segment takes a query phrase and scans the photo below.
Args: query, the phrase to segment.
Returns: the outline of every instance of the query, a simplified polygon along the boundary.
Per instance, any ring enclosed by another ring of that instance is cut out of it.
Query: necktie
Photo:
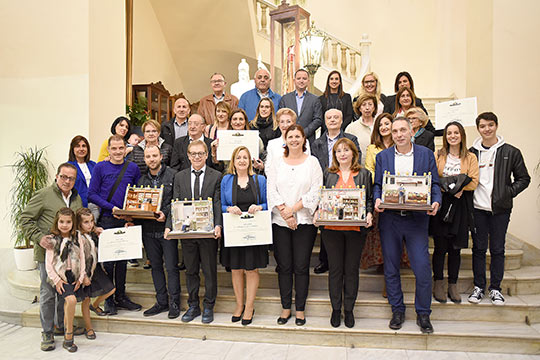
[[[199,199],[200,195],[200,175],[202,174],[202,170],[197,171],[193,170],[192,172],[195,174],[196,178],[195,177],[194,187],[193,191],[194,199]]]

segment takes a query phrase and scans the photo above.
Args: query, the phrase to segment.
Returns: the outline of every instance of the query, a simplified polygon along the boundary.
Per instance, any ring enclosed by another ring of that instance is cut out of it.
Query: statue
[[[255,84],[253,79],[250,79],[249,72],[249,65],[244,58],[243,58],[238,66],[238,82],[232,84],[230,90],[231,94],[235,96],[239,99],[242,95],[244,93],[254,88]]]

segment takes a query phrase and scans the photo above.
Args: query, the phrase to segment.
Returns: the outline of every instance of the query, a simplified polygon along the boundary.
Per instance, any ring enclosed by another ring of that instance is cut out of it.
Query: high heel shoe
[[[242,320],[242,316],[245,310],[245,305],[244,305],[243,309],[240,315],[238,316],[234,316],[234,314],[231,318],[231,320],[233,323],[240,322],[238,321]]]
[[[73,336],[73,332],[65,332],[64,336],[63,347],[65,349],[69,351],[70,352],[76,352],[78,348],[77,345],[74,344]],[[68,339],[65,337],[69,335],[71,335],[71,339]]]
[[[253,317],[254,317],[255,309],[253,309],[252,315],[250,319],[246,319],[242,318],[241,324],[244,326],[246,326],[252,323]]]

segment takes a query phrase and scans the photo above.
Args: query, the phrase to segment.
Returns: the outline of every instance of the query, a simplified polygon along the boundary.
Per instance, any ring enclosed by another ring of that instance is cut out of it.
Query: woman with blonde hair
[[[264,176],[255,174],[253,170],[250,153],[247,147],[241,145],[233,151],[227,172],[221,182],[221,197],[222,211],[230,214],[241,215],[244,211],[253,214],[262,210],[267,210],[266,187],[266,180]],[[221,252],[221,262],[223,266],[231,269],[233,288],[236,300],[236,308],[230,321],[234,322],[242,321],[242,325],[248,325],[252,322],[255,311],[254,303],[259,283],[259,268],[265,268],[268,263],[268,245],[256,245],[254,246],[230,247],[224,247]],[[246,296],[244,301],[244,282]],[[224,237],[228,236],[225,232]]]
[[[382,113],[384,108],[384,103],[386,100],[386,96],[381,93],[381,86],[379,78],[377,74],[373,72],[369,72],[364,75],[362,79],[362,83],[357,95],[354,100],[355,104],[357,100],[362,94],[369,94],[375,96],[377,105],[377,111],[374,117],[376,117]],[[353,108],[356,119],[361,115],[358,108],[355,108],[353,103]]]

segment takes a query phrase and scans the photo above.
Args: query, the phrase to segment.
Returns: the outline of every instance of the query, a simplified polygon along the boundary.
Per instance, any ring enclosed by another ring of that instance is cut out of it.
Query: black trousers
[[[460,251],[462,250],[453,248],[452,240],[443,236],[434,236],[434,251],[432,259],[432,265],[434,277],[434,280],[444,280],[443,272],[445,259],[445,255],[448,254],[448,284],[456,284],[458,278],[461,260]]]
[[[116,287],[115,296],[117,300],[125,295],[125,288],[127,268],[127,260],[122,260],[120,261],[112,261],[103,263],[103,267],[108,277],[115,286]],[[120,227],[124,227],[126,221],[119,219],[117,219],[111,216],[101,216],[98,225],[104,229],[107,229]]]
[[[145,249],[152,266],[151,271],[158,304],[165,306],[171,302],[180,305],[180,281],[178,265],[178,240],[164,240],[163,233],[147,232],[143,232],[142,236]],[[164,261],[167,272],[168,290],[163,265]]]
[[[200,278],[199,273],[201,267],[205,280],[205,294],[203,302],[204,308],[214,309],[217,293],[217,256],[218,240],[211,238],[206,238],[202,239],[181,239],[184,262],[186,269],[186,284],[188,292],[188,305],[191,307],[200,307],[199,296]]]
[[[352,311],[357,298],[359,283],[359,265],[367,234],[367,230],[363,227],[361,231],[322,230],[321,235],[327,250],[328,257],[329,273],[328,282],[330,298],[333,310],[341,310],[342,304],[342,294],[343,296],[343,307],[345,311]]]
[[[474,217],[476,232],[472,234],[473,242],[472,256],[473,264],[474,285],[479,287],[484,290],[486,286],[486,252],[489,244],[491,258],[490,271],[490,284],[488,290],[497,290],[501,291],[500,285],[503,279],[504,272],[505,250],[505,242],[507,230],[510,219],[510,213],[503,213],[494,215],[490,212],[477,209],[474,209]]]
[[[324,241],[321,241],[320,247],[319,258],[320,263],[324,264],[327,268],[328,267],[329,259],[328,261],[328,256],[326,248]],[[322,235],[322,230],[321,232],[321,237]]]
[[[296,311],[304,311],[309,287],[309,273],[310,259],[317,231],[315,225],[301,224],[294,230],[274,224],[272,226],[273,232],[274,254],[278,267],[278,278],[282,308],[285,309],[290,309],[292,305],[292,299],[293,277],[294,275],[295,299]]]

